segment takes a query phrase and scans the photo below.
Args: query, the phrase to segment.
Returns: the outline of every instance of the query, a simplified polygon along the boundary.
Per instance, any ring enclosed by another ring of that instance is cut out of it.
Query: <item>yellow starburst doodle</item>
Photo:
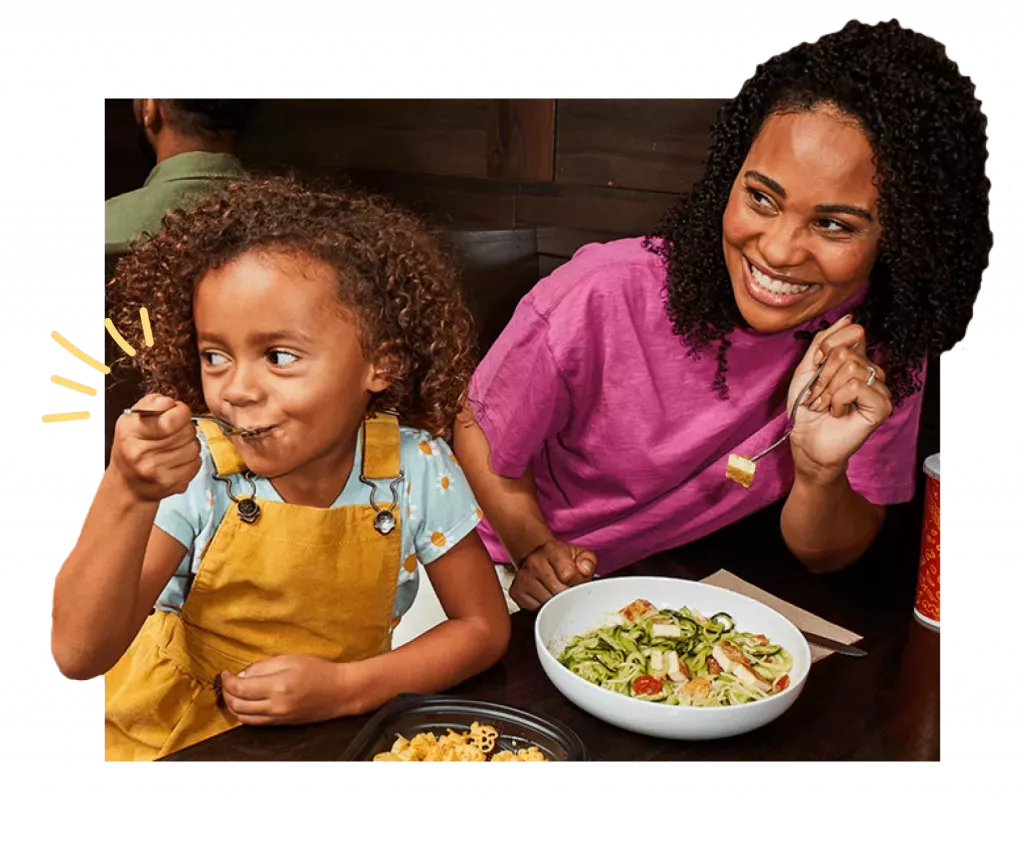
[[[60,413],[52,414],[47,414],[42,416],[43,423],[48,423],[87,419],[91,416],[87,410],[81,412]]]
[[[93,358],[73,344],[58,332],[54,330],[51,334],[52,339],[77,358],[92,368],[104,374],[110,374],[110,367]],[[103,323],[108,333],[121,350],[131,357],[135,355],[136,351],[119,332],[110,318],[106,318]],[[51,382],[92,397],[97,394],[97,389],[89,386],[57,375],[52,375]],[[45,414],[41,417],[44,423],[53,423],[88,419],[91,414],[87,411]],[[140,311],[140,318],[145,346],[150,348],[154,342],[151,324],[147,309],[143,307]]]

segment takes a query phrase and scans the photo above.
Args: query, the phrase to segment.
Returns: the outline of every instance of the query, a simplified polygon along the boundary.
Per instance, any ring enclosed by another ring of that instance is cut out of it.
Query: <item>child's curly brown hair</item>
[[[303,255],[331,266],[338,275],[339,299],[356,314],[362,334],[363,351],[369,361],[385,360],[392,384],[370,400],[370,411],[396,411],[403,423],[448,439],[453,419],[461,407],[474,365],[474,323],[459,290],[455,267],[422,222],[381,198],[350,191],[321,190],[291,178],[273,177],[235,182],[199,200],[188,212],[179,209],[166,214],[161,232],[140,238],[117,267],[109,288],[115,325],[123,333],[139,327],[139,309],[146,306],[152,320],[155,344],[138,352],[133,360],[145,378],[147,390],[172,396],[196,411],[205,411],[193,314],[193,293],[202,276],[253,249]]]

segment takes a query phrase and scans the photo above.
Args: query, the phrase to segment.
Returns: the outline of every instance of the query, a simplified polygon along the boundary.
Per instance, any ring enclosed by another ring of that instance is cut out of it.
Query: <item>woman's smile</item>
[[[810,296],[821,290],[821,284],[800,281],[771,275],[763,268],[744,257],[745,284],[751,297],[765,305],[776,308],[791,307],[805,300]]]

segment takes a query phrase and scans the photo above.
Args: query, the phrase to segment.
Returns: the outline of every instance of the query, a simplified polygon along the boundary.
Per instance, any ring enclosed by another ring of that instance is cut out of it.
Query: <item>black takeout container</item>
[[[492,726],[500,733],[492,753],[504,750],[516,751],[531,746],[537,746],[549,761],[587,761],[586,749],[577,734],[563,724],[507,705],[477,700],[443,696],[424,696],[401,694],[383,707],[355,738],[342,755],[343,761],[371,761],[376,754],[390,751],[399,734],[409,739],[420,732],[432,732],[439,738],[450,728],[459,732],[468,731],[473,721]]]

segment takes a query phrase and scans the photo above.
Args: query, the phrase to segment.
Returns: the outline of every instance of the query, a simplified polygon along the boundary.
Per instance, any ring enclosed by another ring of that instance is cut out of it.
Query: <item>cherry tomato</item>
[[[644,675],[636,678],[632,683],[632,690],[635,695],[653,695],[661,692],[663,688],[663,681],[650,675]]]
[[[790,681],[788,674],[784,674],[778,678],[776,682],[776,686],[777,690],[781,691],[786,689],[789,685]]]

